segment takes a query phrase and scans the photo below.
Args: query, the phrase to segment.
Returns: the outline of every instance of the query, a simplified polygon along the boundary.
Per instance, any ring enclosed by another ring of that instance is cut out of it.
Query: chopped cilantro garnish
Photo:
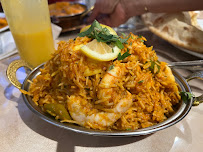
[[[144,42],[144,40],[139,40],[142,42]]]
[[[112,53],[114,53],[114,49],[112,47]]]
[[[155,62],[153,61],[149,61],[151,62],[151,67],[150,65],[149,69],[152,73],[154,70]]]
[[[144,82],[144,80],[142,80],[138,82],[139,84]]]
[[[120,49],[123,49],[124,48],[123,43],[127,43],[126,42],[129,38],[129,37],[125,39],[119,38],[119,36],[117,35],[112,35],[108,29],[106,28],[102,28],[102,27],[99,22],[95,20],[88,30],[87,30],[83,32],[78,34],[79,37],[83,37],[86,36],[90,38],[95,39],[99,42],[102,42],[116,46]]]
[[[159,65],[155,62],[161,63],[158,61],[150,61],[151,63],[151,67],[150,65],[149,69],[153,74],[154,72],[155,65],[158,69],[157,72],[155,74],[159,73],[160,69],[160,65]]]
[[[126,37],[126,34],[124,33],[120,33],[125,37]]]
[[[188,101],[191,100],[192,97],[193,99],[194,95],[192,93],[188,92],[180,92],[181,98],[183,101],[183,102],[187,104]]]
[[[119,41],[114,42],[114,46],[115,44],[118,48],[123,49],[124,47],[121,41],[117,40]]]
[[[139,34],[138,38],[142,38],[141,34],[140,36]]]
[[[116,59],[121,60],[123,60],[127,57],[131,55],[129,52],[129,49],[127,49],[127,53],[126,51],[122,56],[120,52],[118,55],[118,58]]]
[[[130,34],[127,38],[123,39],[120,38],[121,43],[123,43],[127,44],[127,40],[129,39],[131,35]]]
[[[114,65],[112,65],[109,67],[109,71],[113,69],[114,69]]]
[[[85,90],[90,91],[90,88],[85,88]]]

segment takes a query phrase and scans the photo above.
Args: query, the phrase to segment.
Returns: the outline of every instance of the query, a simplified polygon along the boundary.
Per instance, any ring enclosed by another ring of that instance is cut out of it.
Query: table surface
[[[136,137],[98,137],[81,134],[59,128],[44,121],[30,111],[23,101],[20,91],[11,84],[7,78],[6,74],[6,70],[9,64],[14,60],[19,59],[19,55],[17,54],[0,61],[0,138],[1,136],[0,145],[0,151],[3,152],[62,152],[66,151],[69,152],[129,152],[133,151],[140,152],[197,152],[202,151],[203,147],[203,104],[192,108],[188,115],[180,122],[168,128],[149,135]],[[201,59],[196,56],[194,56],[180,50],[146,30],[135,30],[132,32],[144,35],[149,40],[145,43],[148,45],[153,45],[155,50],[156,50],[160,60],[169,62],[172,61],[181,61],[196,60]],[[199,95],[203,93],[203,82],[199,80],[191,80],[190,85],[195,95]],[[76,36],[76,32],[70,32],[61,34],[58,40],[67,40]],[[18,78],[22,82],[26,75],[24,70],[20,69],[17,73]],[[191,71],[183,70],[176,70],[184,76],[191,74]]]

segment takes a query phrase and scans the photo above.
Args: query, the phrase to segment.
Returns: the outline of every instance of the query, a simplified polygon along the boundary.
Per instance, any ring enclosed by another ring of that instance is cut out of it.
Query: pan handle
[[[193,73],[186,78],[187,82],[188,82],[193,79],[198,79],[203,80],[203,71],[199,71],[194,73]],[[194,97],[193,104],[193,106],[196,106],[203,102],[203,94],[197,97]]]
[[[203,94],[199,96],[194,98],[193,105],[193,106],[197,106],[201,103],[203,103]]]
[[[193,73],[186,78],[187,81],[189,81],[193,79],[198,79],[203,80],[203,71],[199,71],[194,73]]]
[[[16,73],[18,69],[22,67],[26,67],[30,69],[31,70],[33,69],[28,63],[23,60],[16,60],[12,62],[11,62],[8,67],[6,73],[9,80],[16,88],[21,89],[22,84],[19,82],[16,76]]]

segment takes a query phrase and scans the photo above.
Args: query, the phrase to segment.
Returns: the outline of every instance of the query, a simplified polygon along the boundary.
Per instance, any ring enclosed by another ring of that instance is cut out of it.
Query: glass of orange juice
[[[18,51],[20,55],[21,59],[25,60],[30,66],[35,67],[46,61],[50,59],[52,51],[53,53],[54,51],[54,43],[52,34],[50,18],[47,0],[1,0],[2,6],[8,22],[10,30],[14,38]]]

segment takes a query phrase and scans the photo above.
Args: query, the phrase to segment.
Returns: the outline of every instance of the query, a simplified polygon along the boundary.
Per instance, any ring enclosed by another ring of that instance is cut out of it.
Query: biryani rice
[[[119,61],[117,60],[105,62],[99,62],[86,57],[79,49],[75,49],[80,45],[84,45],[91,41],[91,39],[87,37],[78,37],[74,40],[69,40],[68,42],[62,41],[58,43],[58,50],[53,54],[52,59],[47,62],[41,72],[41,74],[36,77],[30,87],[29,93],[32,97],[32,100],[43,109],[43,105],[46,103],[59,103],[64,105],[67,110],[67,101],[72,94],[77,95],[85,99],[100,111],[111,111],[112,108],[119,100],[121,90],[127,90],[133,95],[133,105],[111,126],[103,128],[101,127],[95,127],[90,124],[84,127],[105,130],[134,130],[151,126],[161,122],[165,120],[175,112],[175,106],[180,102],[180,97],[177,84],[170,70],[165,62],[159,62],[156,54],[152,47],[148,47],[142,42],[147,40],[143,37],[139,37],[131,33],[130,32],[130,37],[121,52],[121,55],[128,50],[131,55],[124,59]],[[106,73],[112,65],[122,67],[126,74],[114,84],[111,87],[117,88],[114,95],[114,102],[107,101],[98,99],[99,84]],[[74,122],[74,120],[62,120],[62,122]],[[87,104],[83,105],[87,108],[87,112],[91,112],[88,108]]]

